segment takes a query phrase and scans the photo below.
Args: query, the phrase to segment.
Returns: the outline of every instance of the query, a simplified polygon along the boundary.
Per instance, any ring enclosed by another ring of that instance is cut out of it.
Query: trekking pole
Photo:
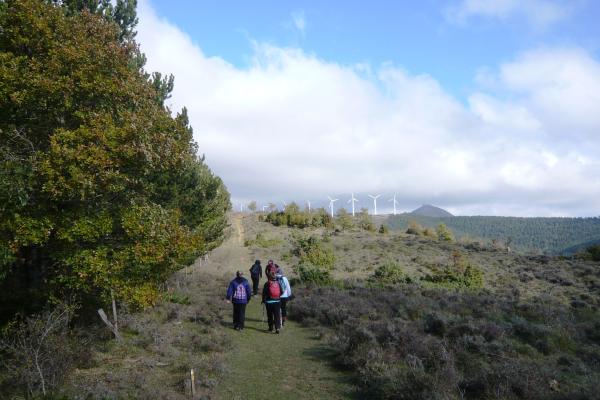
[[[262,313],[262,323],[266,322],[265,321],[265,312],[266,306],[263,302]]]

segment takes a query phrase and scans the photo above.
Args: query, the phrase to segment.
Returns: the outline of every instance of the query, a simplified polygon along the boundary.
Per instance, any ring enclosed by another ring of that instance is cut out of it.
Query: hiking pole
[[[263,302],[262,313],[262,323],[266,322],[265,321],[265,312],[266,306]]]

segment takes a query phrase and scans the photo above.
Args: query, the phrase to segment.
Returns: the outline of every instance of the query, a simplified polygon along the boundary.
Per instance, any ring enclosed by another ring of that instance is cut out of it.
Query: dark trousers
[[[266,303],[267,316],[268,322],[269,330],[272,331],[274,325],[276,330],[279,330],[281,326],[281,313],[280,302],[273,303]]]
[[[244,328],[245,320],[245,314],[246,304],[233,303],[233,320],[234,328],[238,328],[242,329]]]
[[[288,299],[286,298],[282,298],[280,299],[281,305],[281,315],[284,321],[286,321],[285,320],[287,316],[287,312],[286,308]]]
[[[257,295],[259,286],[260,276],[256,276],[252,275],[251,277],[253,285],[253,295]]]

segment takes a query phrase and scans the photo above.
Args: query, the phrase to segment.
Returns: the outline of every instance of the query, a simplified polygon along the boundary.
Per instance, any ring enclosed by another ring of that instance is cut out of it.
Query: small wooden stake
[[[116,303],[114,295],[114,292],[111,288],[111,296],[112,308],[114,324],[115,329],[118,333],[118,320],[117,316]]]
[[[191,369],[190,373],[191,379],[191,390],[192,400],[195,396],[195,378],[194,369]]]

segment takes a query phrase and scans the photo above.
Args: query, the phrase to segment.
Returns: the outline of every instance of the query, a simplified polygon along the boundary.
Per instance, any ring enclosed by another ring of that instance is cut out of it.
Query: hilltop
[[[453,215],[447,211],[441,208],[431,205],[423,205],[407,214],[412,215],[428,217],[453,217]]]

